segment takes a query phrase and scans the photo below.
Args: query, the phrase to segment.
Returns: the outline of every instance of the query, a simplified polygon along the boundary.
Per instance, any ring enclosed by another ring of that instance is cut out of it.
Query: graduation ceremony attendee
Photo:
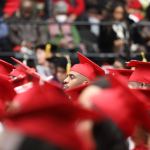
[[[36,67],[38,73],[45,78],[51,76],[52,74],[51,70],[49,66],[49,63],[47,59],[51,57],[52,57],[52,52],[56,50],[57,48],[57,47],[49,43],[45,44],[37,45],[35,49],[36,56],[38,65]]]
[[[69,68],[66,67],[70,67],[68,65],[68,61],[66,57],[60,56],[62,57],[58,57],[58,58],[55,64],[56,64],[56,77],[60,83],[64,83],[63,82],[65,79],[67,75],[67,72]]]
[[[127,85],[126,79],[120,76],[115,76],[109,75],[109,77],[101,79],[84,90],[79,98],[79,102],[87,108],[93,109],[98,111],[106,117],[104,117],[104,121],[106,118],[111,120],[113,124],[117,125],[118,130],[122,136],[125,142],[129,136],[133,135],[134,131],[135,130],[137,126],[142,124],[147,131],[149,131],[150,127],[149,126],[150,121],[148,113],[148,111],[144,111],[147,109],[148,104],[147,102],[149,98],[144,98],[145,96],[139,92],[134,92],[129,89]],[[101,148],[102,144],[98,144],[103,141],[103,135],[101,138],[101,131],[103,134],[104,130],[101,130],[97,136],[97,138],[98,136],[100,141],[97,141],[97,145]],[[110,146],[109,150],[110,149],[114,147],[113,146],[115,147],[115,143],[111,144],[113,145],[107,143],[109,140],[104,140],[105,146]],[[110,137],[110,141],[117,136],[118,135],[114,135],[111,139]],[[120,148],[120,150],[124,149],[123,148],[123,144]],[[106,128],[108,132],[110,128]],[[106,134],[110,135],[107,131]],[[118,145],[120,141],[118,141]]]
[[[75,65],[71,67],[71,69],[66,78],[64,81],[64,88],[67,89],[72,88],[76,86],[82,85],[83,84],[87,84],[91,81],[96,79],[96,78],[100,76],[104,76],[105,74],[104,70],[99,66],[80,53],[78,51],[78,58],[80,63],[79,64],[75,64]]]
[[[75,105],[71,103],[67,102],[67,98],[62,89],[57,84],[52,82],[50,83],[44,82],[41,84],[40,82],[36,82],[31,89],[24,92],[15,96],[9,108],[7,109],[4,121],[3,122],[5,128],[4,132],[0,134],[0,148],[4,148],[1,150],[33,150],[31,149],[47,150],[48,148],[51,150],[62,150],[66,149],[71,150],[88,150],[88,143],[82,139],[76,129],[77,124],[80,120],[93,119],[97,118],[97,116],[94,112],[87,110],[83,108],[79,105]],[[6,142],[1,142],[6,140],[10,140],[10,145],[6,146]]]

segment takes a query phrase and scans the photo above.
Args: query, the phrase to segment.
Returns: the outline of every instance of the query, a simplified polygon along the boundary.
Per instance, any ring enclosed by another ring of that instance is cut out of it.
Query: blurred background
[[[9,58],[12,56],[25,61],[28,65],[36,68],[38,72],[44,76],[48,76],[51,74],[56,74],[57,68],[61,79],[64,71],[66,72],[67,65],[73,64],[77,62],[76,52],[80,51],[98,64],[104,66],[112,66],[116,68],[124,68],[125,62],[131,59],[137,59],[142,60],[143,54],[149,61],[150,55],[150,0],[0,0],[0,58],[9,61]]]

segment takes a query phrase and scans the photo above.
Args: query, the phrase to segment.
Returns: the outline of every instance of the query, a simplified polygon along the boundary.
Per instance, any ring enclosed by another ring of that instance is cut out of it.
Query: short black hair
[[[57,69],[59,67],[65,69],[66,71],[67,63],[68,63],[67,58],[63,57],[64,56],[60,57],[54,56],[53,57],[48,59],[49,62],[54,64],[56,67]]]
[[[35,50],[40,49],[45,51],[46,47],[46,45],[44,44],[39,44],[41,45],[37,45],[35,48]]]

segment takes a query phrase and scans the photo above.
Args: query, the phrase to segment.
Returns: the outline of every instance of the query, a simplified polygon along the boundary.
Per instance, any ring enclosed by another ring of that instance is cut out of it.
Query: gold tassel
[[[143,62],[147,62],[147,60],[145,56],[145,53],[143,52],[141,52],[142,60]]]
[[[71,63],[70,56],[68,54],[66,57],[67,60],[66,73],[69,74],[71,67]]]
[[[46,43],[45,53],[46,51],[46,57],[49,58],[50,58],[51,54],[51,51],[52,45],[48,43],[47,45]]]

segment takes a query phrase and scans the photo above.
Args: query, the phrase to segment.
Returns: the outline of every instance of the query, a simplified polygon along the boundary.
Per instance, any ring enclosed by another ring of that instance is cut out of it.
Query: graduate
[[[78,58],[80,63],[78,64],[74,64],[76,65],[72,66],[71,70],[68,74],[65,80],[64,81],[64,88],[67,89],[75,87],[83,84],[87,84],[94,80],[98,77],[100,76],[104,76],[105,74],[104,70],[96,64],[80,53],[78,51]]]

